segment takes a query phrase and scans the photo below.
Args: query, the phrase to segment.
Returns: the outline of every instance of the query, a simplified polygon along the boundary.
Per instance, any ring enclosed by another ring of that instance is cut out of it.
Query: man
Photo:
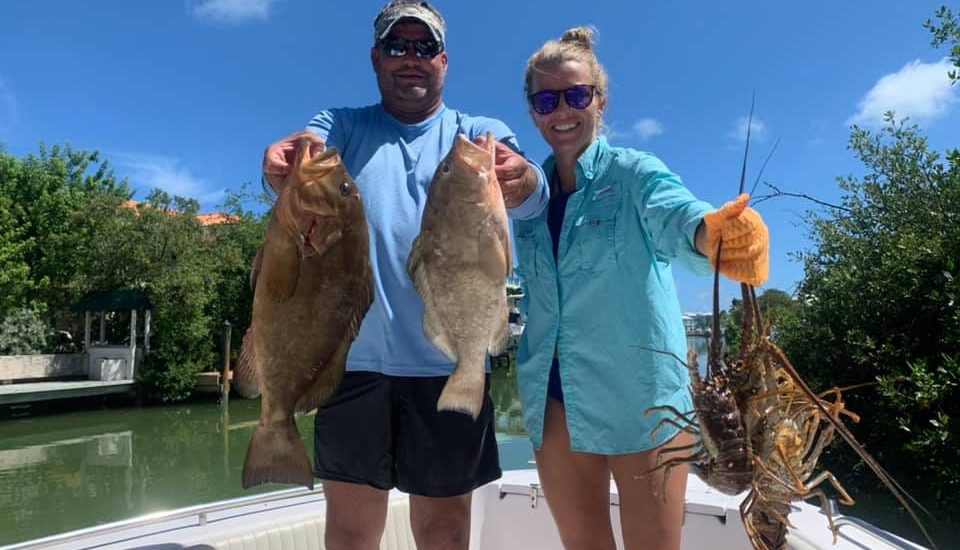
[[[300,136],[309,135],[317,148],[325,144],[339,149],[349,172],[357,181],[368,219],[376,296],[348,356],[347,373],[339,392],[317,413],[315,431],[315,473],[322,479],[327,501],[326,547],[331,550],[377,549],[385,524],[388,489],[396,487],[410,494],[410,520],[419,549],[464,549],[468,548],[471,490],[501,476],[494,430],[492,404],[488,396],[477,421],[457,412],[437,412],[436,400],[455,364],[426,340],[421,327],[424,306],[406,272],[406,263],[419,226],[431,178],[459,132],[480,143],[488,130],[496,137],[496,171],[510,216],[521,220],[543,209],[549,196],[542,170],[519,155],[516,138],[506,125],[495,119],[469,116],[443,105],[443,89],[448,60],[445,44],[446,25],[440,13],[426,2],[396,0],[386,5],[375,19],[375,42],[370,54],[382,101],[374,106],[325,110],[312,119],[307,130],[270,145],[264,157],[264,176],[277,189],[291,166]]]

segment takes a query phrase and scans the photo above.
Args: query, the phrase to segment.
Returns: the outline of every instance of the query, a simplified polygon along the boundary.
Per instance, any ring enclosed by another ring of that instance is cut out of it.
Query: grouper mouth
[[[483,148],[466,138],[463,134],[459,134],[455,143],[454,148],[456,158],[465,164],[476,173],[481,173],[485,171],[493,171],[495,160],[495,142],[491,132],[486,135],[487,141],[487,148]]]
[[[291,238],[299,243],[303,258],[320,253],[327,245],[315,242],[314,233],[319,223],[325,219],[334,218],[340,215],[335,205],[331,204],[327,193],[324,188],[330,178],[346,179],[346,172],[337,148],[328,148],[319,154],[311,156],[309,139],[305,138],[301,141],[295,172],[288,186],[284,188],[276,204],[277,216],[279,224]]]

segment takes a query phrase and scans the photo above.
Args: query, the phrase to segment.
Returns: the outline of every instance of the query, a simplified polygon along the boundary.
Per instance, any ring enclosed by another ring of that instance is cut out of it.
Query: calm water
[[[72,412],[28,418],[0,420],[0,545],[184,506],[264,492],[288,486],[270,485],[243,491],[240,482],[246,448],[259,414],[259,400],[231,399],[227,415],[213,400],[158,408],[120,408]],[[495,371],[492,382],[502,463],[505,469],[529,468],[532,450],[523,428],[514,375],[504,370]],[[308,448],[312,448],[312,416],[299,418],[297,422]]]
[[[264,486],[244,491],[239,482],[246,448],[259,414],[259,402],[232,398],[227,415],[212,401],[154,408],[133,408],[70,412],[20,419],[0,420],[0,545],[138,516],[146,513],[269,491],[282,486]],[[532,450],[524,431],[514,372],[499,369],[493,373],[492,388],[503,469],[531,468]],[[861,501],[854,512],[861,517],[871,518],[893,530],[913,536],[910,527],[890,514],[886,502],[876,504],[872,513],[867,502]],[[308,448],[312,448],[312,416],[297,419]],[[689,339],[688,343],[706,358],[705,339]],[[942,547],[950,547],[949,540],[960,541],[954,529],[952,538],[939,538]]]

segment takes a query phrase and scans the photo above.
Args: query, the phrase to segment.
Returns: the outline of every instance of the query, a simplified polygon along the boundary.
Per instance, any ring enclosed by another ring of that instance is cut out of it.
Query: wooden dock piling
[[[222,364],[220,381],[221,383],[221,404],[227,407],[229,398],[231,374],[230,371],[230,356],[231,336],[232,328],[231,324],[228,320],[224,320],[223,325],[222,348]]]

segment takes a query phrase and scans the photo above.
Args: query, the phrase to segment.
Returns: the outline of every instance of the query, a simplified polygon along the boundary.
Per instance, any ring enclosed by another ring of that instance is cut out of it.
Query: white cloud
[[[754,116],[751,122],[748,117],[741,117],[736,121],[734,129],[728,133],[728,137],[741,142],[745,141],[747,137],[748,122],[749,120],[750,134],[750,140],[763,141],[766,134],[766,126],[764,122]]]
[[[645,118],[636,122],[633,126],[634,131],[644,142],[656,136],[664,133],[664,126],[658,121],[651,118]]]
[[[269,18],[272,6],[279,0],[196,0],[190,4],[189,10],[191,14],[199,19],[217,23],[234,24],[240,24],[252,21],[263,21]]]
[[[0,138],[4,137],[12,132],[18,118],[18,105],[16,97],[13,93],[6,85],[2,78],[0,78]]]
[[[132,189],[139,191],[138,195],[141,200],[155,188],[159,188],[172,195],[195,199],[204,207],[208,208],[217,205],[222,199],[225,192],[221,189],[213,189],[209,183],[191,173],[189,169],[181,166],[178,159],[159,155],[121,152],[106,155],[116,167],[119,176],[127,176]]]
[[[921,123],[928,122],[945,115],[956,100],[957,86],[951,87],[947,73],[953,67],[947,57],[935,63],[923,63],[917,60],[908,63],[897,72],[883,76],[859,102],[857,113],[847,120],[847,124],[856,124],[866,126],[879,126],[883,124],[884,112],[894,111],[898,118],[909,117],[915,122]]]
[[[607,138],[608,141],[615,141],[629,137],[629,132],[620,131],[619,126],[617,122],[612,122],[604,121],[600,131],[603,136]]]

